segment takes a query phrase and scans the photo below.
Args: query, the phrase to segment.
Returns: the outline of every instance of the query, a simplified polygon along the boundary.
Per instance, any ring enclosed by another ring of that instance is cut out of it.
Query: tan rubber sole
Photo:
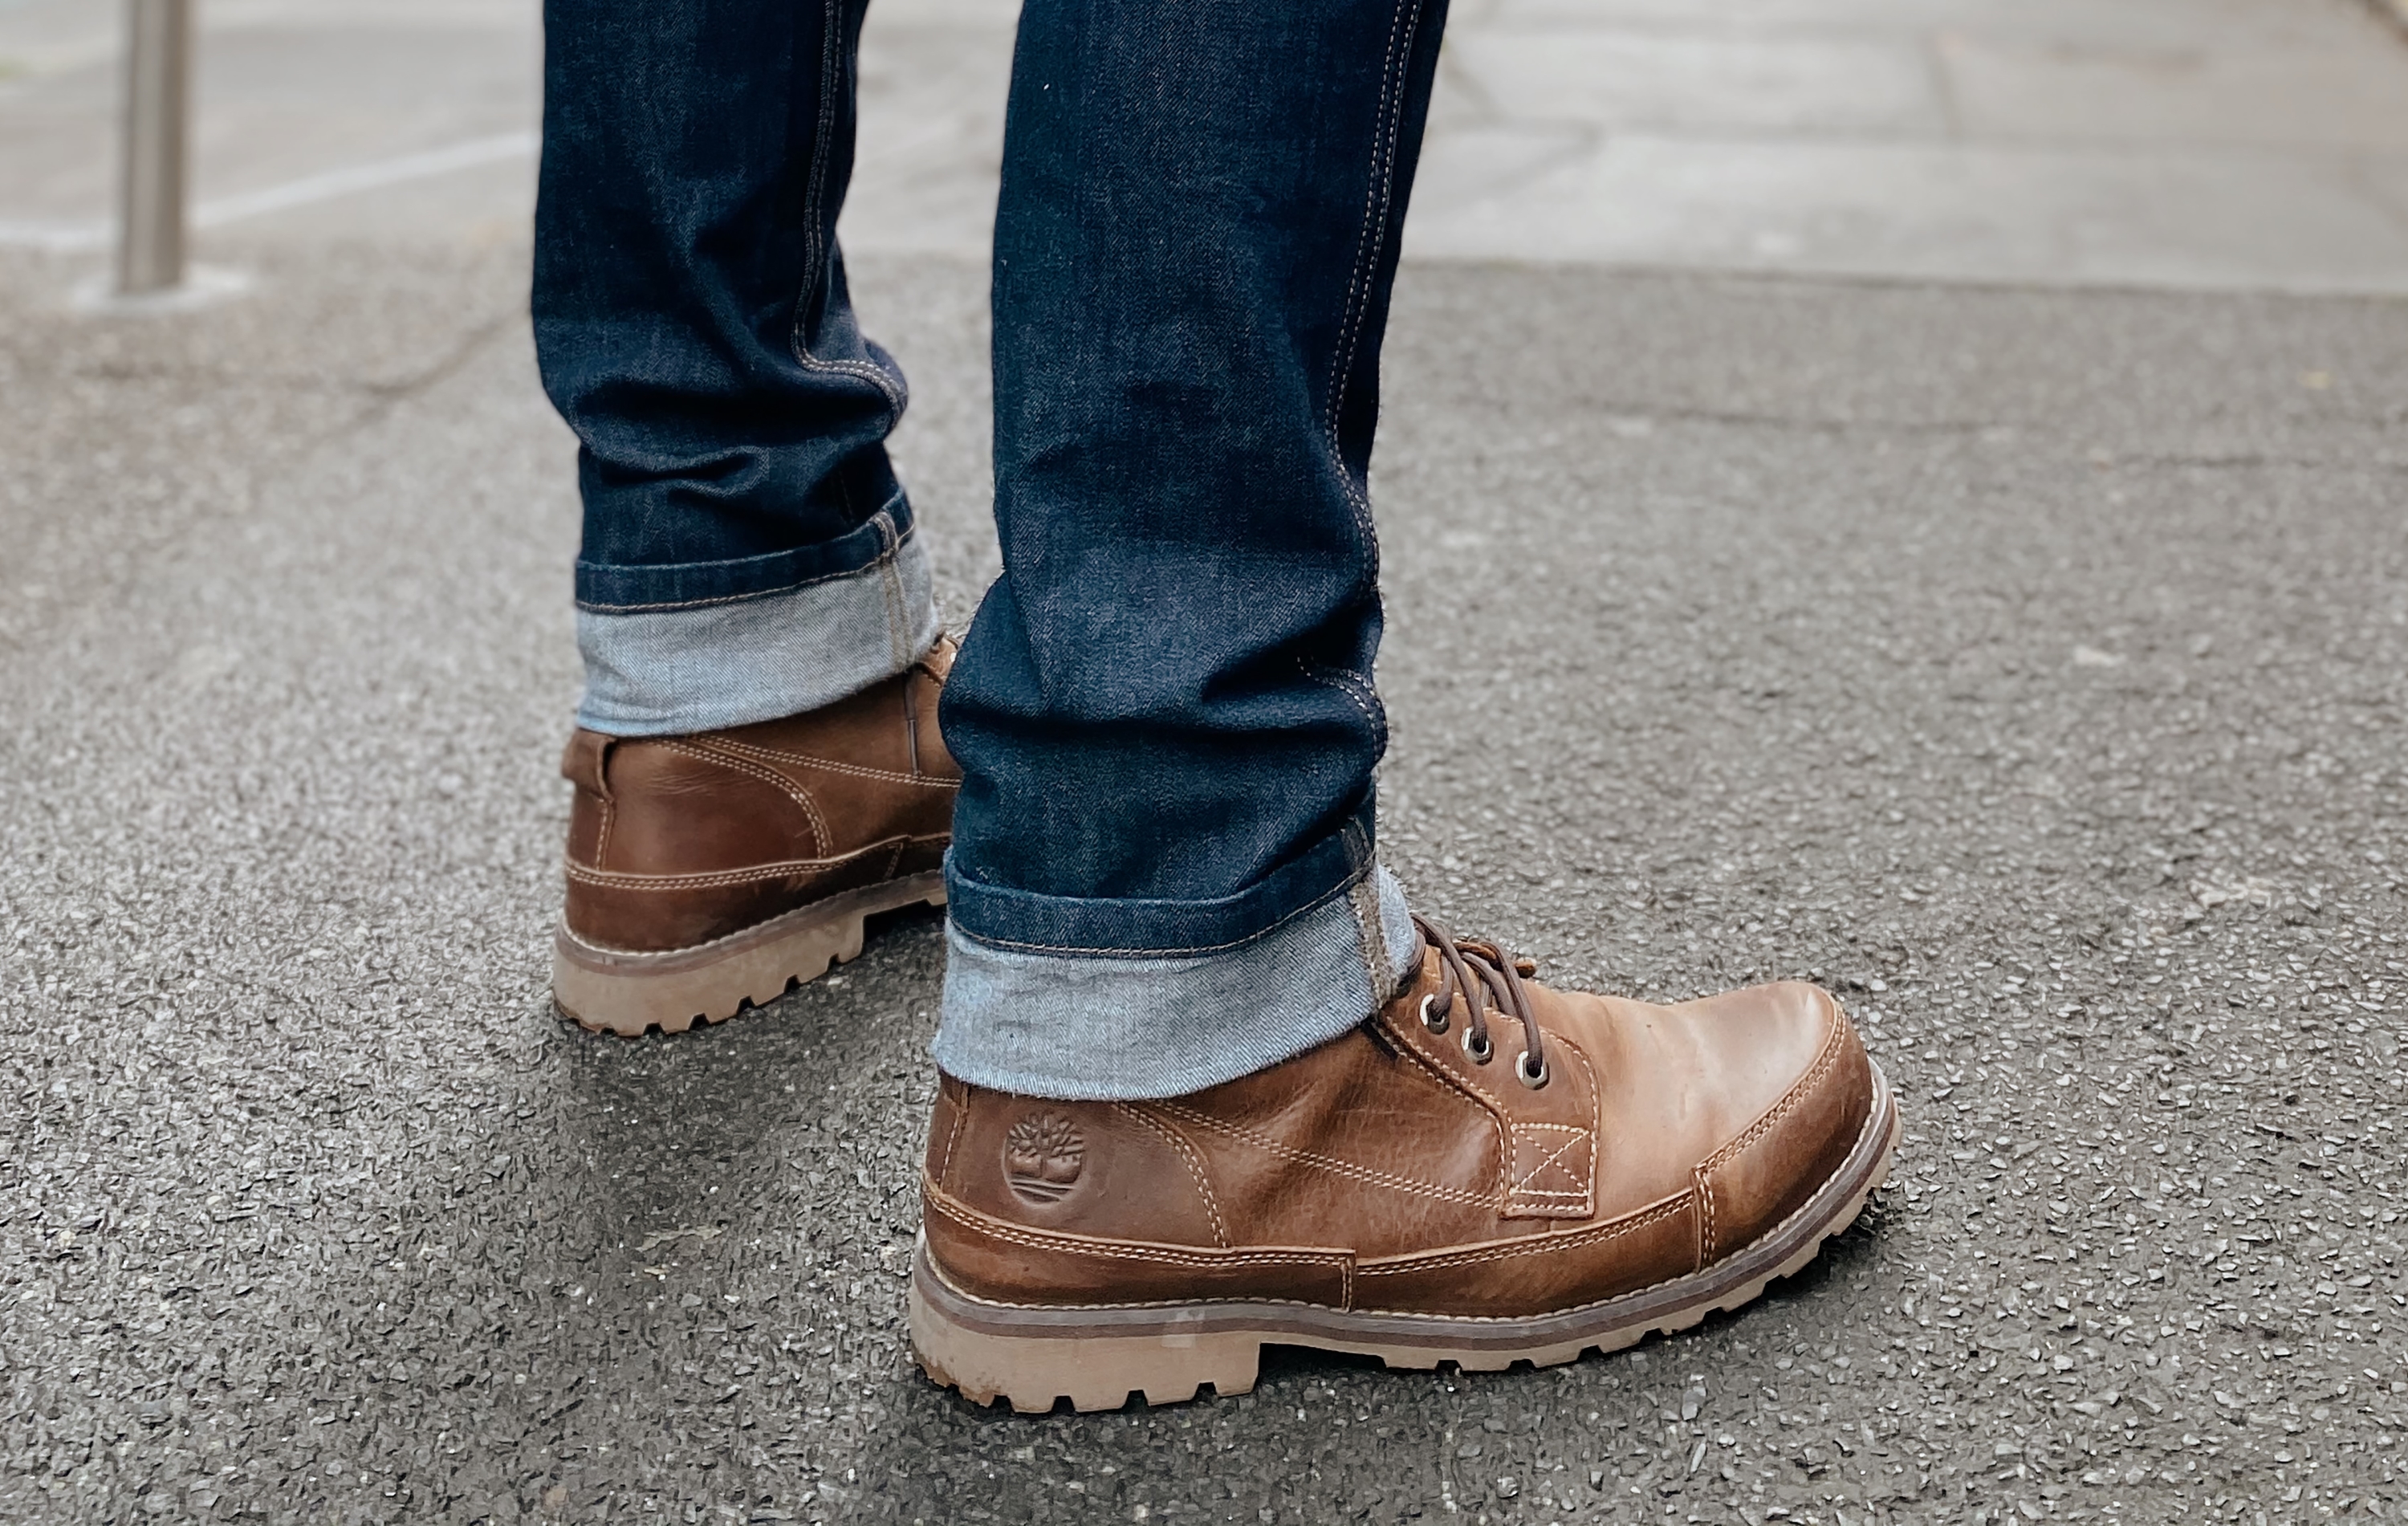
[[[561,1012],[590,1030],[638,1038],[654,1028],[670,1034],[730,1018],[748,1006],[759,1006],[862,954],[866,918],[915,904],[943,905],[946,898],[942,871],[931,871],[830,897],[710,943],[652,955],[601,949],[579,940],[564,926],[556,930],[553,997]]]
[[[984,1406],[1003,1397],[1020,1413],[1046,1413],[1065,1397],[1080,1412],[1120,1408],[1138,1393],[1151,1405],[1187,1401],[1207,1386],[1222,1396],[1253,1389],[1264,1344],[1285,1345],[1376,1357],[1390,1368],[1426,1370],[1450,1361],[1468,1371],[1499,1371],[1520,1362],[1549,1366],[1636,1345],[1649,1334],[1693,1328],[1713,1311],[1736,1309],[1813,1260],[1826,1240],[1849,1227],[1887,1174],[1901,1128],[1894,1095],[1876,1067],[1874,1101],[1860,1137],[1838,1172],[1789,1218],[1738,1254],[1698,1272],[1574,1310],[1521,1319],[1476,1318],[1343,1310],[1325,1305],[1252,1300],[1181,1305],[1050,1307],[1002,1304],[972,1297],[949,1285],[920,1246],[909,1299],[909,1323],[916,1358],[929,1378]]]

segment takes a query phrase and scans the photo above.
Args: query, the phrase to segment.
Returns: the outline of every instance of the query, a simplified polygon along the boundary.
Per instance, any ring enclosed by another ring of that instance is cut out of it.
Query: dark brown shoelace
[[[1455,1000],[1461,995],[1468,1016],[1462,1041],[1465,1051],[1477,1064],[1487,1064],[1495,1054],[1485,1016],[1491,1005],[1501,1015],[1519,1019],[1524,1030],[1526,1049],[1514,1066],[1516,1076],[1534,1090],[1546,1085],[1549,1078],[1541,1029],[1522,977],[1536,973],[1535,962],[1509,954],[1493,942],[1475,940],[1458,942],[1437,925],[1416,914],[1412,919],[1426,944],[1438,954],[1441,976],[1440,987],[1423,999],[1419,1014],[1424,1026],[1434,1034],[1448,1031]]]

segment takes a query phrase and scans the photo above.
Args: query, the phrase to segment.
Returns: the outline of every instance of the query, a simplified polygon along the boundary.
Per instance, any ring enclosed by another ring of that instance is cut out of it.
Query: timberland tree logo
[[[1012,1126],[1004,1144],[1003,1161],[1008,1184],[1016,1196],[1033,1203],[1049,1203],[1060,1200],[1077,1181],[1083,1165],[1083,1139],[1068,1119],[1047,1110],[1025,1116]]]

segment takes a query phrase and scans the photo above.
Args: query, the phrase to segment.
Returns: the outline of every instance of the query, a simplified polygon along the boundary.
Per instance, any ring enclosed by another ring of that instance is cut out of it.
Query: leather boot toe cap
[[[1696,1167],[1699,1209],[1699,1264],[1710,1264],[1764,1234],[1806,1202],[1843,1162],[1871,1116],[1874,1091],[1870,1063],[1855,1028],[1829,994],[1810,984],[1790,982],[1731,992],[1687,1005],[1731,1090],[1732,1115],[1748,1120]]]

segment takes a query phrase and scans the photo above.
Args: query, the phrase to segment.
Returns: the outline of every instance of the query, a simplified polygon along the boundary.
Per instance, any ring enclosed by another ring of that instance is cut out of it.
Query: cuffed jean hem
[[[1374,862],[1366,871],[1257,936],[1227,949],[1185,957],[1096,957],[1030,953],[996,947],[948,925],[949,956],[934,1057],[944,1073],[979,1087],[1059,1100],[1142,1100],[1181,1096],[1268,1068],[1342,1034],[1391,1000],[1419,948],[1405,898],[1394,878]]]
[[[619,612],[580,608],[577,632],[587,680],[577,723],[587,729],[620,737],[683,734],[781,718],[833,702],[902,671],[928,652],[939,635],[928,561],[917,536],[896,534],[884,515],[885,547],[869,566],[767,594],[678,608]]]

